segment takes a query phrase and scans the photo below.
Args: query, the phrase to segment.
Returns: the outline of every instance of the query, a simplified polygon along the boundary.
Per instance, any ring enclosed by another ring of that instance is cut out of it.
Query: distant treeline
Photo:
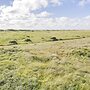
[[[29,30],[25,29],[27,30],[19,29],[18,30],[12,29],[7,29],[3,30],[5,29],[0,29],[0,31],[33,31],[31,32],[38,31],[78,31],[76,30]]]
[[[37,31],[35,30],[23,30],[19,29],[21,30],[9,29],[5,29],[7,30],[0,29],[0,31]]]

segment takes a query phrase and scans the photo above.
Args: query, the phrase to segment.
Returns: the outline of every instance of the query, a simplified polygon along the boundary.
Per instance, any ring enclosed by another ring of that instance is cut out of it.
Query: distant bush
[[[29,38],[25,39],[25,42],[31,42],[33,41]]]
[[[18,44],[16,40],[13,40],[9,41],[10,46],[11,45],[15,45]]]
[[[85,38],[84,35],[83,38]]]
[[[30,36],[27,36],[28,39]]]
[[[77,35],[76,37],[81,37]]]
[[[64,40],[60,38],[59,40]]]
[[[45,39],[43,37],[40,39]]]
[[[12,29],[8,29],[8,31],[16,31],[18,30]]]
[[[55,37],[53,37],[49,39],[51,39],[51,41],[57,41],[59,40]]]

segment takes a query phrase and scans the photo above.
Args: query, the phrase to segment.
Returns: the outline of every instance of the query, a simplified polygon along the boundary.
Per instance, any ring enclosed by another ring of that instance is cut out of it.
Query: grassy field
[[[90,31],[76,31],[72,30],[74,31],[0,31],[0,90],[90,90]]]

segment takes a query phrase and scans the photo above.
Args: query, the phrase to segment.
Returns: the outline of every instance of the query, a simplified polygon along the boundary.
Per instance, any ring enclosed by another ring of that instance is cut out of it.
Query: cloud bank
[[[60,17],[56,18],[58,17],[53,18],[52,16],[53,14],[49,12],[45,11],[37,12],[35,12],[43,8],[44,9],[48,7],[50,5],[55,7],[55,6],[59,5],[59,6],[63,4],[63,0],[14,0],[11,6],[0,6],[0,28],[3,29],[30,29],[35,30],[39,29],[38,30],[42,29],[45,30],[50,29],[48,30],[52,29],[55,30],[59,29],[57,30],[64,29],[90,29],[90,16],[88,16],[81,18],[74,18],[64,17]],[[89,2],[90,0],[81,0],[79,3],[79,5],[83,5],[83,3],[88,3],[84,1],[88,1]]]

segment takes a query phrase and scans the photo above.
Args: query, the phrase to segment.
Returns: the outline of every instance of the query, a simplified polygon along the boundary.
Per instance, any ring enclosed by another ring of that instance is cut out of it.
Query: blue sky
[[[39,26],[39,28],[47,28],[45,29],[52,28],[52,29],[55,28],[57,29],[61,28],[59,29],[66,28],[64,29],[68,28],[72,29],[73,28],[80,29],[81,26],[83,26],[84,29],[90,28],[89,22],[90,14],[90,0],[32,0],[34,1],[30,0],[19,0],[21,1],[17,0],[0,0],[0,11],[1,9],[0,14],[2,15],[0,15],[2,22],[1,26],[2,28],[4,24],[5,25],[3,22],[7,23],[6,22],[6,20],[9,20],[10,24],[8,25],[13,28],[12,24],[13,25],[18,26],[16,24],[12,23],[14,24],[10,23],[14,20],[16,22],[19,21],[21,26],[22,21],[21,23],[20,21],[24,18],[25,20],[25,22],[30,22],[30,27],[29,27],[29,25],[28,24],[28,28],[31,28],[31,27],[34,28],[33,24],[38,22],[39,21],[37,20],[42,21],[43,24],[46,24],[46,22],[49,22],[49,24],[48,24],[44,27],[44,25],[40,25],[40,24],[35,27],[36,30]],[[74,25],[70,26],[70,23],[74,23]],[[27,26],[26,26],[22,28],[27,28]],[[25,15],[29,15],[30,16],[25,16]],[[57,22],[52,22],[52,21],[56,21]],[[77,23],[74,21],[78,21]],[[51,27],[50,24],[51,23],[52,23]],[[23,8],[20,7],[24,6],[23,7]],[[60,25],[57,24],[60,23]],[[8,27],[6,26],[5,26],[6,28]],[[22,16],[23,18],[21,18]],[[3,17],[3,21],[2,19]],[[82,21],[82,24],[81,23]],[[57,26],[54,26],[55,25]],[[63,26],[64,25],[66,26]]]
[[[55,7],[49,5],[47,8],[44,9],[54,14],[52,15],[55,17],[82,17],[90,15],[90,4],[88,4],[84,6],[79,6],[78,3],[79,0],[75,0],[75,2],[71,2],[74,0],[63,0],[63,4],[60,6],[55,6],[57,7],[53,6]],[[0,0],[0,5],[10,5],[13,1],[14,0]],[[42,10],[43,10],[43,9],[42,8]]]
[[[14,0],[0,0],[0,5],[10,5],[10,3]]]

